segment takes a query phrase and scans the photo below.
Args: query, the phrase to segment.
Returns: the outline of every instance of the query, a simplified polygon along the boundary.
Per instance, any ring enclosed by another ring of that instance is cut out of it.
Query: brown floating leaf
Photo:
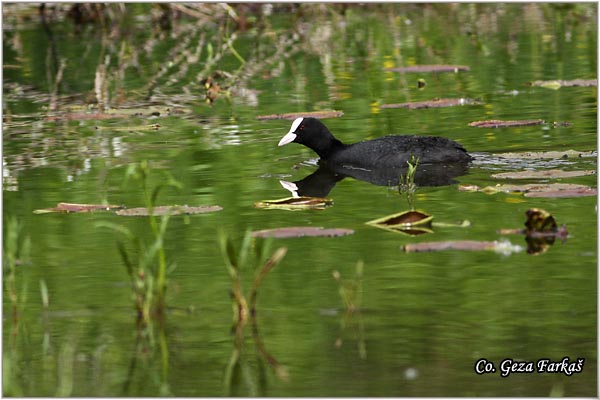
[[[167,215],[178,215],[185,214],[187,215],[214,212],[222,210],[222,207],[217,205],[209,206],[179,206],[160,206],[154,207],[152,215],[158,216]],[[120,210],[116,212],[117,215],[124,216],[148,216],[150,215],[147,208],[142,207],[140,208],[133,208]]]
[[[413,102],[401,103],[383,104],[378,107],[383,109],[387,108],[407,108],[412,109],[429,108],[446,107],[468,105],[479,105],[484,104],[477,100],[465,98],[448,98],[444,99],[437,99],[426,101]]]
[[[427,242],[403,245],[402,248],[405,252],[425,252],[449,250],[476,251],[489,250],[504,254],[522,251],[522,247],[506,241],[477,241],[464,240],[460,241]]]
[[[321,210],[329,206],[333,205],[333,200],[326,198],[311,197],[305,196],[298,197],[290,197],[274,200],[265,200],[255,203],[255,208],[274,209],[279,209],[295,211],[297,210],[316,209]]]
[[[48,121],[73,120],[95,120],[120,119],[134,117],[156,117],[174,115],[187,114],[191,113],[191,109],[179,107],[163,107],[149,106],[151,107],[137,108],[129,108],[111,109],[104,112],[83,112],[73,111],[51,114],[46,117]],[[73,110],[83,107],[69,107]]]
[[[62,203],[58,203],[56,207],[52,208],[35,210],[34,213],[39,214],[58,212],[59,213],[83,212],[106,211],[116,210],[124,208],[123,206],[113,205],[91,204]]]
[[[482,188],[476,185],[459,185],[459,191],[474,192],[482,192],[487,194],[506,193],[525,193],[525,197],[575,197],[595,194],[596,190],[586,185],[563,183],[555,183],[545,184],[525,184],[521,185],[513,184],[500,184],[493,186],[489,186]],[[566,194],[561,196],[560,193]]]
[[[75,120],[79,121],[82,120],[102,120],[111,119],[126,118],[130,116],[123,114],[118,114],[96,113],[65,113],[63,114],[48,115],[46,118],[47,121],[59,121],[64,120],[68,121]]]
[[[597,196],[597,190],[595,189],[586,187],[586,188],[567,190],[561,190],[538,192],[524,193],[524,197],[539,198],[555,198],[572,197],[576,197]]]
[[[561,87],[571,87],[575,86],[586,87],[593,87],[597,86],[597,79],[575,79],[573,80],[541,80],[535,81],[530,83],[531,86],[537,86],[552,89],[558,89]]]
[[[289,113],[279,114],[263,115],[255,117],[259,120],[269,120],[284,119],[293,120],[300,117],[311,117],[323,119],[324,118],[331,118],[340,117],[344,114],[343,111],[330,110],[328,111],[315,111],[309,112]]]
[[[414,236],[426,233],[432,233],[431,226],[433,218],[434,217],[423,212],[414,210],[409,210],[379,218],[371,221],[366,222],[366,224],[390,231],[403,233]]]
[[[512,153],[504,153],[496,154],[495,156],[503,158],[512,159],[561,159],[572,158],[595,157],[598,155],[596,150],[588,151],[584,152],[572,150],[567,150],[563,151],[534,152]]]
[[[467,66],[459,65],[413,65],[415,66],[401,67],[389,68],[385,68],[385,71],[398,72],[403,72],[407,73],[412,72],[424,73],[429,72],[449,72],[468,71],[471,69]]]
[[[334,228],[326,229],[322,227],[286,227],[282,228],[262,230],[252,232],[252,236],[255,237],[291,238],[309,236],[316,237],[323,236],[328,237],[343,236],[353,234],[355,231],[348,229]]]
[[[572,171],[554,170],[541,170],[539,171],[523,171],[500,173],[491,175],[493,178],[504,179],[537,179],[544,178],[548,179],[561,178],[568,178],[575,177],[592,175],[597,174],[595,170]]]
[[[488,128],[493,128],[514,127],[525,126],[540,125],[545,123],[545,121],[540,119],[534,120],[493,120],[475,121],[468,124],[468,125],[473,127]]]
[[[526,211],[527,220],[525,225],[529,234],[530,233],[536,231],[543,232],[552,231],[556,230],[557,226],[553,216],[545,210],[536,208],[531,208]]]
[[[511,234],[524,234],[528,245],[527,252],[530,254],[539,254],[545,252],[554,242],[557,237],[564,242],[568,236],[568,232],[565,225],[558,227],[553,216],[548,212],[542,209],[534,208],[530,208],[525,212],[527,219],[525,223],[526,229],[501,229],[497,232],[504,235]]]

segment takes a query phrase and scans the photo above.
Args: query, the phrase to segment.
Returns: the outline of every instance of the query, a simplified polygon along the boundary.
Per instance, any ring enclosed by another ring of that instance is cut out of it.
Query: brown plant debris
[[[461,240],[457,241],[425,242],[419,243],[407,244],[401,247],[406,253],[417,252],[426,252],[450,250],[471,251],[493,251],[505,254],[509,254],[513,252],[517,252],[523,249],[519,246],[512,245],[510,242],[500,241],[484,241]]]
[[[255,208],[270,209],[275,209],[292,210],[290,211],[313,209],[322,210],[329,206],[333,205],[333,200],[326,198],[311,197],[305,196],[298,197],[290,197],[274,200],[265,200],[255,203]]]
[[[567,171],[559,170],[553,169],[555,170],[525,171],[510,172],[494,174],[491,176],[498,179],[544,179],[567,178],[592,175],[596,174],[595,170]]]
[[[449,72],[470,71],[470,67],[461,65],[415,65],[413,66],[403,67],[385,68],[385,71],[408,73],[415,72],[419,73],[438,72]]]
[[[281,238],[292,238],[309,236],[314,237],[332,237],[349,235],[354,233],[354,231],[350,229],[335,228],[311,227],[284,227],[286,228],[281,228],[261,230],[252,232],[252,237],[260,237],[264,238],[268,237]]]
[[[597,190],[585,185],[565,183],[542,183],[540,184],[498,184],[494,186],[489,186],[482,188],[476,185],[459,185],[459,191],[472,192],[480,192],[488,194],[505,193],[524,193],[524,197],[574,197],[591,196],[596,195]]]
[[[36,210],[33,212],[37,214],[54,213],[72,213],[76,212],[79,213],[101,211],[106,211],[119,210],[125,207],[117,205],[93,204],[88,204],[66,203],[61,202],[57,204],[57,206],[53,208],[41,209]]]
[[[489,128],[494,128],[515,127],[526,126],[541,125],[545,123],[545,121],[541,119],[534,120],[491,120],[475,121],[467,124],[472,127]]]
[[[597,87],[597,79],[574,79],[572,80],[539,80],[528,83],[530,84],[528,85],[542,87],[552,89],[558,89],[561,87]]]
[[[123,209],[116,212],[117,215],[124,216],[147,216],[152,215],[156,216],[169,215],[179,215],[186,214],[184,215],[207,213],[221,211],[223,208],[217,205],[207,206],[190,206],[184,205],[182,206],[177,205],[173,206],[160,206],[154,207],[150,215],[148,208],[143,207],[137,208]]]
[[[273,120],[282,119],[293,120],[300,117],[311,117],[323,119],[326,118],[331,118],[340,117],[344,115],[343,111],[333,110],[327,111],[318,111],[306,112],[290,113],[278,114],[262,115],[255,117],[259,120]]]
[[[378,107],[384,109],[391,108],[404,108],[413,109],[430,108],[447,107],[467,105],[479,105],[484,104],[477,100],[465,98],[446,98],[444,99],[435,99],[427,101],[409,102],[403,103],[399,103],[383,104]]]
[[[565,159],[572,158],[597,157],[598,155],[596,150],[581,152],[583,151],[569,150],[562,151],[533,152],[511,153],[504,153],[496,154],[495,156],[503,158],[512,159]]]

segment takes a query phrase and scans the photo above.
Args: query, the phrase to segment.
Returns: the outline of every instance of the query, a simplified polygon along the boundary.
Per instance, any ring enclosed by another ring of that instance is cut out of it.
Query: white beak
[[[279,147],[283,146],[292,142],[296,139],[297,135],[291,131],[290,131],[279,141],[278,145]]]
[[[303,117],[299,117],[294,120],[291,126],[290,130],[280,141],[278,145],[279,147],[283,146],[292,142],[296,139],[297,135],[297,134],[293,133],[296,131],[303,120]]]
[[[298,188],[297,185],[292,182],[287,181],[283,180],[279,180],[280,184],[287,190],[291,192],[293,197],[295,198],[299,197],[298,193],[297,192]]]

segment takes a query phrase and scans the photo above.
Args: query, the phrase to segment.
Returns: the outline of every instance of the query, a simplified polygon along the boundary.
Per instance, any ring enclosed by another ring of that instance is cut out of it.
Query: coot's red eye
[[[304,130],[305,125],[304,127],[303,123],[301,126],[300,124],[299,130]]]

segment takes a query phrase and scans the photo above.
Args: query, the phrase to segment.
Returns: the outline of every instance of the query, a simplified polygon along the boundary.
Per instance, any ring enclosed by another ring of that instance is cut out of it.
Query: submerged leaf
[[[283,228],[269,229],[251,232],[254,237],[292,238],[308,236],[315,237],[323,236],[328,237],[343,236],[352,234],[355,232],[349,229],[333,228],[328,229],[321,227],[287,227]]]
[[[551,179],[558,178],[567,178],[591,175],[597,174],[595,170],[572,171],[554,170],[542,170],[540,171],[523,171],[500,173],[492,175],[493,178],[504,179],[534,179],[547,178]]]
[[[468,125],[473,127],[488,128],[518,127],[523,126],[541,125],[545,123],[545,121],[541,119],[537,119],[535,120],[491,120],[475,121],[468,124]]]
[[[465,98],[447,98],[445,99],[437,99],[426,101],[411,102],[401,103],[383,104],[379,107],[383,109],[390,108],[407,108],[411,109],[430,108],[446,107],[468,105],[479,105],[484,104],[477,100]]]
[[[169,215],[180,215],[185,214],[185,215],[205,213],[214,212],[222,210],[222,207],[217,205],[209,206],[186,206],[188,205],[181,206],[175,205],[177,206],[158,206],[153,208],[152,215],[156,216]],[[124,216],[149,216],[149,210],[144,207],[137,208],[123,209],[116,212],[117,215]]]
[[[84,212],[105,211],[118,210],[124,208],[124,206],[113,205],[93,204],[62,203],[58,203],[56,207],[52,208],[35,210],[34,213],[39,214],[59,212],[58,213]]]
[[[293,211],[297,210],[316,209],[321,210],[329,206],[333,205],[333,200],[326,198],[311,197],[305,196],[299,197],[289,197],[281,199],[271,200],[265,200],[255,203],[256,208],[292,210]]]
[[[326,111],[316,111],[308,112],[290,113],[278,114],[262,115],[255,117],[259,120],[273,120],[282,119],[293,120],[300,117],[312,117],[322,119],[327,118],[331,118],[340,117],[344,114],[343,111],[333,110]]]
[[[415,72],[421,73],[432,72],[449,72],[468,71],[471,69],[467,66],[461,65],[415,65],[413,66],[403,67],[385,68],[385,71],[398,72],[404,73]]]

